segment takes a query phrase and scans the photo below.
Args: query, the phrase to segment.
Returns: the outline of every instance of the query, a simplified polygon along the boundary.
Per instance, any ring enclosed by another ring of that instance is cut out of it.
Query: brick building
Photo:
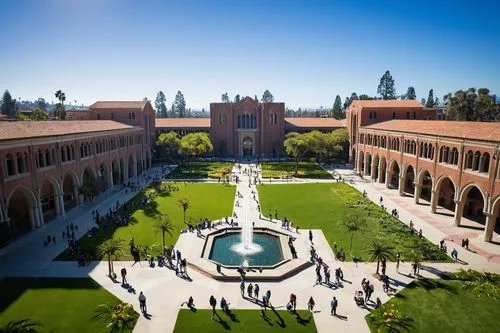
[[[0,246],[34,228],[41,227],[57,216],[64,216],[65,212],[81,204],[87,200],[79,190],[85,179],[90,178],[96,180],[100,193],[125,182],[151,166],[151,154],[155,140],[155,115],[150,103],[146,101],[139,102],[98,102],[92,105],[88,112],[81,111],[73,118],[70,111],[69,118],[78,120],[56,121],[0,121]]]
[[[500,228],[499,220],[500,202],[500,123],[444,121],[435,120],[435,109],[424,109],[417,101],[354,101],[347,113],[347,125],[350,143],[351,162],[359,173],[375,181],[385,184],[387,188],[398,190],[400,195],[413,196],[416,204],[428,202],[431,212],[453,215],[455,224],[460,226],[463,216],[484,225],[486,241],[491,241],[495,227]]]
[[[210,118],[170,118],[156,119],[156,125],[157,135],[166,132],[173,131],[181,135],[196,132],[208,132],[214,146],[214,154],[221,156],[249,156],[272,155],[284,155],[283,145],[285,134],[292,131],[303,133],[315,130],[327,132],[340,128],[345,128],[345,124],[333,118],[284,118],[285,110],[284,103],[259,103],[248,96],[237,103],[210,103]]]

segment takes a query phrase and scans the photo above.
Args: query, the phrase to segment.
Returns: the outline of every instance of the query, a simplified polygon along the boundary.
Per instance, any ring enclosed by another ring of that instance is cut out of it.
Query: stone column
[[[385,184],[386,188],[389,188],[390,186],[390,181],[391,175],[390,171],[386,170],[386,175]]]
[[[455,209],[454,218],[455,224],[456,226],[460,226],[461,219],[463,215],[464,207],[464,203],[460,201],[455,201],[456,206]]]
[[[432,213],[436,213],[438,198],[438,192],[436,190],[432,190],[431,193],[431,211]]]
[[[38,227],[38,222],[35,217],[35,210],[34,208],[30,208],[29,210],[29,214],[30,222],[32,229]]]
[[[422,185],[420,184],[415,184],[414,196],[415,204],[419,204],[419,200],[422,188]]]
[[[372,180],[376,180],[376,163],[375,165],[374,161],[372,161],[371,170],[371,178]]]
[[[39,223],[39,227],[43,227],[45,225],[43,213],[41,203],[38,202],[37,204],[38,218]]]
[[[123,182],[126,183],[129,177],[128,174],[128,164],[127,162],[125,166],[124,164],[124,167],[122,171],[123,173]]]
[[[59,194],[58,197],[60,206],[59,210],[60,216],[65,216],[64,198],[64,197],[63,193]]]
[[[134,154],[133,161],[133,168],[132,172],[133,170],[131,177],[133,177],[137,176],[137,156],[138,155]]]
[[[400,196],[404,196],[404,178],[401,176],[399,176],[399,180],[398,185],[399,194]]]
[[[54,203],[56,212],[56,216],[61,216],[60,205],[60,203],[59,194],[54,194]]]
[[[383,183],[382,178],[383,180],[383,169],[382,169],[380,160],[379,159],[378,174],[378,181],[379,183]]]
[[[77,186],[74,186],[73,189],[73,196],[77,207],[78,206],[81,204],[80,195],[79,195]]]
[[[107,177],[108,179],[108,184],[109,188],[112,188],[114,186],[113,177],[113,172],[111,169],[108,173]]]
[[[487,214],[486,216],[485,231],[484,236],[484,240],[487,242],[491,242],[492,240],[493,232],[495,227],[497,216],[499,214]]]

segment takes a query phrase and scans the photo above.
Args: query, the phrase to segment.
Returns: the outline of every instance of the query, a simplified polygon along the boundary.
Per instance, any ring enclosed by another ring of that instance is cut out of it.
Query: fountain
[[[253,242],[253,223],[246,221],[246,223],[243,223],[240,236],[240,242],[231,246],[231,250],[245,256],[253,255],[262,251],[262,246]]]

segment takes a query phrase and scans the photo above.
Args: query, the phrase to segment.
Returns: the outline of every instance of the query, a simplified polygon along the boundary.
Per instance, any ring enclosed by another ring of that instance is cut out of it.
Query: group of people
[[[361,283],[361,284],[365,297],[365,303],[369,301],[374,291],[374,286],[370,281],[365,278],[364,277]]]

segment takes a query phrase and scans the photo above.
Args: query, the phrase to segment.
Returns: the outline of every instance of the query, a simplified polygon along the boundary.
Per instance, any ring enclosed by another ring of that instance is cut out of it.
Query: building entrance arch
[[[463,216],[469,219],[484,225],[487,217],[483,213],[485,204],[483,195],[479,188],[475,185],[470,186],[465,188],[462,194],[461,201],[464,206]]]
[[[246,137],[243,139],[242,146],[243,156],[249,156],[253,155],[253,143],[251,138],[250,137]]]
[[[413,195],[415,192],[415,184],[414,186],[415,178],[415,171],[412,165],[408,165],[404,174],[404,186],[403,190],[405,194],[406,193]]]
[[[24,186],[20,186],[14,190],[8,198],[6,205],[9,219],[8,223],[1,223],[0,245],[4,244],[11,239],[22,235],[28,232],[36,226],[36,222],[34,216],[34,210],[36,206],[36,200],[32,191]]]

